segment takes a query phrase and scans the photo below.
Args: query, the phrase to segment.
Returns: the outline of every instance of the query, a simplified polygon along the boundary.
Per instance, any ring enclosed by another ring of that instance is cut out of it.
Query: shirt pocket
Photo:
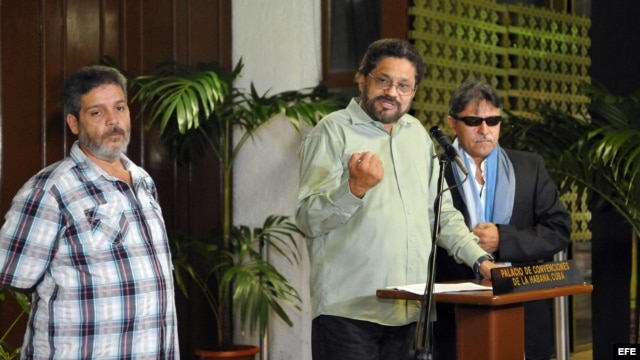
[[[84,211],[85,217],[89,225],[90,233],[93,245],[97,247],[109,247],[122,243],[128,231],[129,227],[125,212],[120,204],[102,204]]]

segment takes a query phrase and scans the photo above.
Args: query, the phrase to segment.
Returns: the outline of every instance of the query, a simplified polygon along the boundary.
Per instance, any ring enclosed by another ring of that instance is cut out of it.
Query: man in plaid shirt
[[[130,138],[130,115],[127,103],[126,80],[117,70],[103,66],[84,67],[69,77],[63,87],[63,98],[66,121],[71,131],[78,137],[68,157],[42,170],[28,181],[15,196],[0,232],[0,285],[33,290],[32,307],[21,353],[22,359],[179,359],[179,353],[171,260],[167,236],[154,182],[148,174],[124,155]]]

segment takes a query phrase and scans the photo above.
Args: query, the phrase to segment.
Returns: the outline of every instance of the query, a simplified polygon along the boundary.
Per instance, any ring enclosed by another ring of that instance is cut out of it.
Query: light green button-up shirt
[[[375,297],[376,290],[383,287],[426,282],[428,274],[428,259],[432,246],[432,230],[439,166],[433,144],[424,127],[416,118],[406,115],[398,120],[389,134],[381,123],[373,120],[361,109],[357,98],[351,101],[347,108],[330,114],[315,127],[304,140],[300,150],[301,166],[296,219],[299,226],[306,234],[311,264],[311,277],[310,281],[313,317],[323,314],[338,316],[395,326],[418,320],[420,302],[382,299]],[[468,229],[461,214],[453,206],[447,191],[442,203],[440,244],[459,260],[470,266],[485,253],[477,244],[477,239]],[[385,172],[382,181],[360,199],[351,194],[348,183],[348,161],[352,153],[369,151],[379,155]]]

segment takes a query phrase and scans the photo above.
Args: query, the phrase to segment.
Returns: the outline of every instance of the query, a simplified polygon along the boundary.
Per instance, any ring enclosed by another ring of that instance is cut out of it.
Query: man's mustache
[[[122,128],[115,126],[117,127],[114,127],[109,131],[102,136],[103,138],[107,138],[109,136],[113,135],[114,133],[117,134],[124,136],[126,135],[126,131]]]
[[[487,141],[494,142],[494,140],[492,136],[484,135],[474,138],[473,141],[474,143],[483,141]]]
[[[400,102],[398,101],[393,97],[383,95],[375,98],[374,101],[381,100],[395,103],[397,107],[400,107]]]

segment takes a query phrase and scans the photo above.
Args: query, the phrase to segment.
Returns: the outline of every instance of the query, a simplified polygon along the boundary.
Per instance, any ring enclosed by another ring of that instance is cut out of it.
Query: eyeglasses
[[[414,93],[415,89],[409,85],[402,83],[394,84],[388,79],[380,77],[376,77],[370,73],[367,75],[373,79],[377,88],[381,90],[387,90],[394,86],[399,94],[405,96],[410,95]]]
[[[459,117],[456,115],[451,115],[452,118],[463,121],[467,126],[475,127],[481,125],[483,121],[489,126],[495,126],[501,123],[503,119],[502,116],[492,116],[484,118],[475,116],[467,116]]]

